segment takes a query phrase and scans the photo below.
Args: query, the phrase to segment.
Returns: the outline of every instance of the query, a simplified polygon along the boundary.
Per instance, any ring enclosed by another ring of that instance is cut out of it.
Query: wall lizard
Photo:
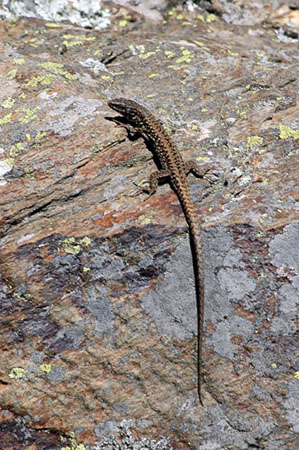
[[[176,193],[181,204],[189,228],[193,254],[197,302],[198,320],[198,392],[199,400],[202,406],[201,379],[202,350],[204,308],[204,267],[203,254],[199,222],[196,214],[187,179],[187,174],[191,171],[197,176],[202,178],[209,170],[201,171],[195,161],[184,162],[177,148],[165,130],[162,124],[145,108],[134,101],[123,98],[109,100],[108,105],[123,116],[121,121],[115,120],[116,122],[120,123],[127,129],[128,133],[140,134],[152,147],[154,152],[157,156],[162,169],[153,172],[150,176],[149,183],[149,195],[152,195],[157,189],[159,179],[168,178]]]

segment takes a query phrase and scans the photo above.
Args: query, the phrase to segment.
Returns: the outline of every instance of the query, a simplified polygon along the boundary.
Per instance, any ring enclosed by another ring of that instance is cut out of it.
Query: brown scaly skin
[[[203,177],[208,171],[200,171],[195,161],[184,162],[177,148],[165,130],[163,126],[146,108],[131,100],[123,98],[109,100],[108,105],[123,116],[126,122],[124,125],[130,132],[133,128],[135,132],[141,134],[145,139],[151,143],[161,165],[161,169],[152,173],[150,177],[150,185],[149,194],[151,195],[156,191],[159,179],[169,177],[173,187],[179,199],[189,227],[193,250],[197,299],[198,321],[198,392],[199,400],[202,406],[201,381],[202,347],[203,331],[204,303],[204,267],[203,254],[199,222],[196,214],[187,179],[187,174],[191,171],[199,177]]]

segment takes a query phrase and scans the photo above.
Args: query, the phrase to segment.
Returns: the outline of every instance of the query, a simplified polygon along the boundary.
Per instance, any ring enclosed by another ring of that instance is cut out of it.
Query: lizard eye
[[[129,107],[128,109],[127,107],[126,114],[129,116],[131,120],[136,121],[138,117],[138,113],[135,112],[137,111],[133,108]]]
[[[126,112],[129,116],[134,117],[135,113],[134,115],[134,111],[131,107],[127,107],[127,108]]]

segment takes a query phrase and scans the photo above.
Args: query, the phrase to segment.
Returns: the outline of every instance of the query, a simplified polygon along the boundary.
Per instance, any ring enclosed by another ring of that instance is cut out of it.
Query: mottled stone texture
[[[54,25],[29,18],[0,22],[0,308],[1,328],[0,343],[0,444],[5,449],[114,448],[132,448],[143,440],[148,449],[296,448],[295,435],[298,430],[298,377],[295,362],[299,278],[298,245],[298,212],[295,206],[298,171],[298,115],[295,55],[299,48],[295,9],[263,11],[263,21],[230,23],[220,2],[214,2],[214,11],[174,9],[162,24],[153,25],[129,10],[111,6],[112,26],[101,33],[65,24]],[[142,103],[161,119],[186,159],[193,159],[219,173],[213,184],[190,177],[191,190],[202,224],[205,255],[206,289],[203,386],[204,408],[198,405],[196,387],[196,339],[197,325],[193,270],[186,224],[174,192],[165,184],[150,198],[140,190],[155,165],[143,140],[129,141],[126,132],[107,119],[115,114],[107,108],[107,99],[123,95]]]

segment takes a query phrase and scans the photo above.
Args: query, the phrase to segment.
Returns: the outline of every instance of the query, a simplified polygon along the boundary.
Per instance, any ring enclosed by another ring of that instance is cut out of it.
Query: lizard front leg
[[[196,162],[197,161],[192,160],[186,161],[184,165],[185,165],[185,172],[187,176],[189,172],[191,172],[196,176],[200,178],[203,178],[210,169],[200,169],[200,168]]]
[[[185,172],[187,176],[191,171],[196,177],[200,178],[204,178],[211,182],[213,181],[213,176],[205,176],[213,169],[211,168],[205,168],[201,169],[196,162],[197,161],[192,160],[188,160],[190,161],[185,162],[184,167],[185,165]]]

